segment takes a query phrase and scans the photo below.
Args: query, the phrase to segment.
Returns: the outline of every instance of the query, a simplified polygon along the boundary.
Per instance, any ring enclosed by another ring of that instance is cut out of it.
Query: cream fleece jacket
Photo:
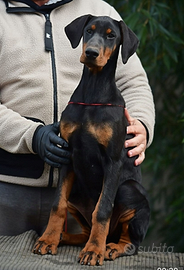
[[[34,163],[32,160],[37,160],[32,148],[32,141],[33,135],[37,127],[40,123],[49,124],[54,122],[54,109],[59,121],[61,113],[64,109],[79,81],[82,73],[83,66],[79,60],[82,50],[81,42],[77,49],[72,49],[68,40],[64,32],[64,27],[76,18],[84,14],[103,15],[110,16],[118,21],[122,19],[112,6],[101,0],[74,0],[52,10],[50,16],[50,20],[52,24],[52,30],[57,86],[54,97],[53,80],[53,63],[51,60],[51,52],[45,50],[44,38],[45,32],[45,23],[46,19],[43,13],[35,12],[7,13],[5,3],[0,0],[0,94],[0,148],[3,149],[0,158],[0,163],[6,167],[6,172],[0,168],[0,181],[32,186],[48,186],[50,167],[46,164],[42,164],[42,170],[37,175],[26,173],[26,170],[34,170]],[[145,72],[138,57],[135,53],[124,66],[119,56],[116,78],[117,85],[121,92],[125,100],[127,108],[131,116],[140,120],[145,124],[148,130],[149,136],[148,146],[152,143],[155,117],[153,98]],[[8,3],[10,7],[29,7],[25,4],[17,1],[12,1]],[[16,166],[20,166],[20,170],[25,170],[25,173],[21,173],[11,172],[11,166]],[[55,186],[58,178],[57,170],[55,170],[53,181]],[[16,160],[21,156],[21,163],[16,165]],[[8,158],[4,162],[4,150]],[[54,108],[54,99],[57,104],[57,108]]]

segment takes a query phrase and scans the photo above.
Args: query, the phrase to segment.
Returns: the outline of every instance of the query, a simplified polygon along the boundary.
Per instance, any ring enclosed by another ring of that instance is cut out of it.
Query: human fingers
[[[132,148],[128,151],[128,156],[131,157],[138,156],[143,152],[145,152],[145,149],[144,144],[141,144],[137,146]]]
[[[138,157],[135,161],[135,166],[138,166],[139,165],[144,161],[145,157],[145,152],[144,151],[140,153]]]

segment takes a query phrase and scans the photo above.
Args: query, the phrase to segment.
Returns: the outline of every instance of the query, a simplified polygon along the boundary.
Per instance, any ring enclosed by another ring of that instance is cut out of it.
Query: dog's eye
[[[91,28],[86,30],[88,34],[92,34],[93,32],[93,30]]]
[[[116,36],[112,33],[110,33],[107,35],[107,39],[114,39],[115,37]]]

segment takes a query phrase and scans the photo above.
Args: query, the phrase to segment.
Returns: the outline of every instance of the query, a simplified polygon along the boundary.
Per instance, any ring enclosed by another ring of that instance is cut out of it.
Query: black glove
[[[59,132],[59,123],[49,124],[51,125],[42,126],[38,126],[34,134],[32,144],[33,151],[39,155],[46,163],[54,167],[61,167],[62,164],[69,164],[70,162],[71,154],[69,150],[66,148],[68,148],[68,144],[65,140],[58,136]]]

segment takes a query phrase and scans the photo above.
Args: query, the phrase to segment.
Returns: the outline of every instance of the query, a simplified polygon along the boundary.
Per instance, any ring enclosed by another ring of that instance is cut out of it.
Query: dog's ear
[[[92,19],[93,16],[89,14],[88,14],[77,18],[68,25],[65,28],[65,32],[67,36],[71,43],[72,47],[72,48],[76,48],[79,44],[82,37],[84,28],[88,22]]]
[[[130,29],[128,27],[124,22],[125,21],[121,21],[119,22],[122,39],[122,47],[121,51],[123,63],[126,64],[127,60],[128,62],[129,57],[133,55],[133,54],[136,50],[139,44],[139,41],[137,37],[134,32]]]

